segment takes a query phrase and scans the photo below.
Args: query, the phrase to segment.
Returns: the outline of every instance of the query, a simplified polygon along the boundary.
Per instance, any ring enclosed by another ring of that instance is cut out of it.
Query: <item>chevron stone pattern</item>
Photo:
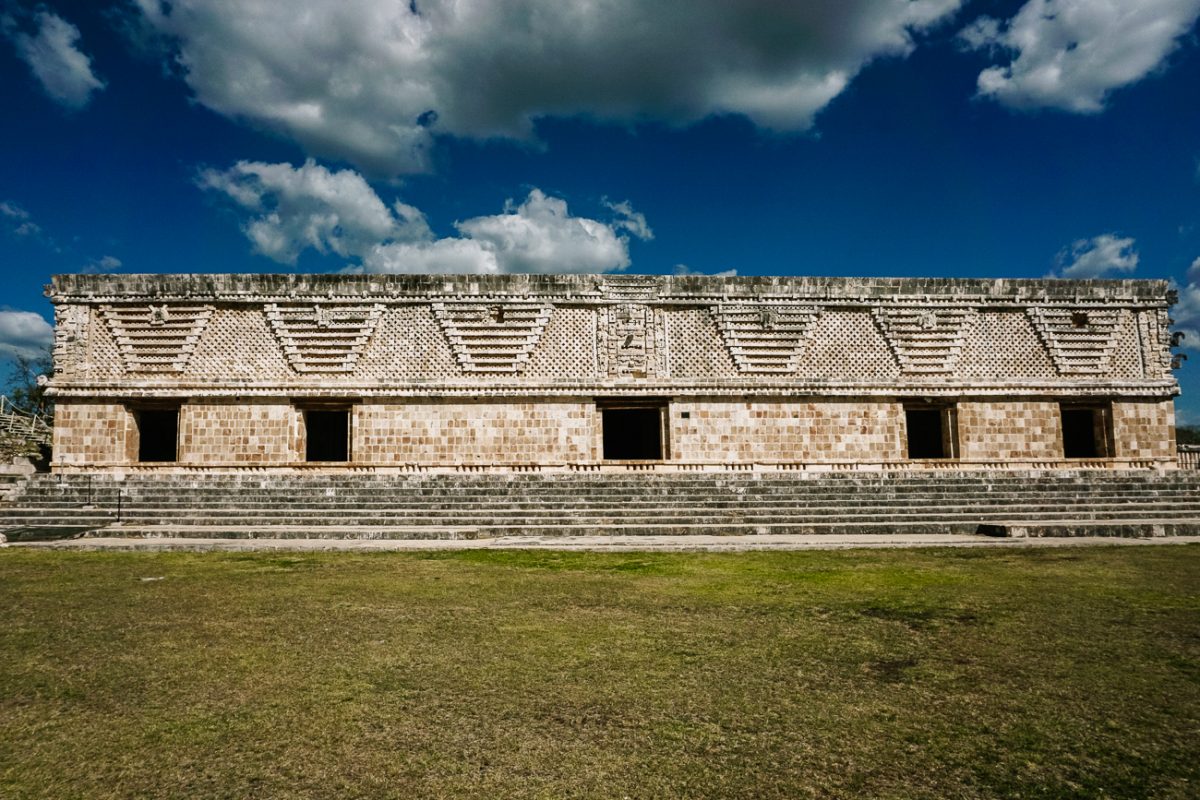
[[[385,310],[383,304],[353,305],[304,304],[300,305],[268,303],[264,308],[266,317],[291,367],[301,373],[328,372],[352,372]]]
[[[111,330],[126,370],[133,373],[182,372],[195,348],[213,312],[212,305],[152,305],[106,305],[99,307],[100,315]]]
[[[916,375],[941,375],[953,372],[964,347],[970,327],[976,316],[975,310],[964,308],[899,307],[895,308],[874,308],[872,314],[896,359],[903,373]]]
[[[817,306],[769,305],[761,304],[729,304],[717,306],[713,311],[723,340],[740,372],[745,373],[769,373],[790,374],[795,372],[820,310]]]
[[[468,373],[520,373],[528,362],[530,356],[544,333],[554,308],[547,304],[456,302],[434,302],[432,306],[434,315],[441,327],[462,370]]]
[[[1032,307],[1026,310],[1032,323],[1058,370],[1063,375],[1091,375],[1105,373],[1117,346],[1117,339],[1123,323],[1123,312],[1119,309],[1091,309]]]

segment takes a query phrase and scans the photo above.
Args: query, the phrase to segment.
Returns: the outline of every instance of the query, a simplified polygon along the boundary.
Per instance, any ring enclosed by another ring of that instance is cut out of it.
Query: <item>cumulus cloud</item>
[[[742,114],[769,130],[800,131],[874,58],[906,55],[914,48],[914,34],[951,17],[962,0],[814,0],[807,2],[700,0],[510,0],[421,0],[409,3],[392,0],[135,0],[144,22],[174,43],[176,61],[198,100],[213,110],[290,135],[315,154],[346,160],[372,172],[394,174],[426,169],[435,136],[528,138],[538,117],[579,115],[625,123],[651,119],[684,125],[714,114]]]
[[[960,41],[969,48],[987,50],[1010,60],[1006,65],[989,67],[978,75],[978,94],[1017,109],[1054,108],[1080,113],[1101,112],[1107,96],[1112,90],[1135,83],[1154,71],[1176,47],[1179,39],[1190,30],[1200,13],[1200,0],[1029,0],[1013,18],[1003,22],[987,17],[978,19],[960,33]]]
[[[523,202],[507,201],[502,213],[455,222],[459,237],[435,238],[422,211],[398,201],[388,207],[359,173],[349,170],[334,172],[310,160],[301,166],[241,161],[228,170],[203,170],[198,181],[201,187],[222,194],[251,215],[243,227],[256,252],[281,263],[293,264],[306,248],[354,260],[350,267],[354,271],[399,273],[603,272],[628,268],[630,236],[646,240],[653,235],[644,217],[626,201],[605,204],[616,216],[609,222],[571,215],[565,201],[533,188]]]
[[[53,328],[42,316],[34,312],[6,309],[0,309],[0,355],[12,357],[35,357],[42,354],[53,343]]]
[[[89,103],[93,92],[103,89],[105,85],[92,71],[90,58],[77,48],[80,32],[75,26],[50,11],[40,9],[33,17],[38,30],[34,34],[14,33],[13,40],[18,54],[27,64],[45,92],[58,103],[70,109],[81,109]]]
[[[1135,239],[1126,237],[1120,237],[1115,234],[1103,234],[1089,239],[1078,240],[1058,254],[1057,261],[1063,278],[1078,279],[1100,278],[1114,274],[1131,273],[1136,270],[1139,262],[1139,256],[1135,249]]]

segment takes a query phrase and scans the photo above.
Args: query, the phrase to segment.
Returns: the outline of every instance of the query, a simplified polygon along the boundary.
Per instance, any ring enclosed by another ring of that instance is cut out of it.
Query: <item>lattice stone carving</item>
[[[903,307],[872,308],[872,314],[903,373],[917,375],[941,375],[953,372],[964,347],[970,327],[976,315],[972,309],[959,308]]]
[[[280,304],[269,303],[264,308],[266,318],[291,367],[300,373],[331,372],[352,372],[363,353],[384,311],[384,305]]]
[[[127,306],[105,305],[100,307],[100,314],[110,329],[119,351],[126,370],[130,372],[181,372],[186,365],[213,313],[213,307],[208,305],[152,305],[146,306]]]
[[[747,373],[795,373],[802,354],[821,309],[815,306],[770,305],[761,304],[718,305],[713,312],[723,339],[740,372]]]
[[[434,302],[431,307],[463,371],[471,373],[519,373],[524,369],[533,351],[538,344],[553,313],[553,307],[545,304],[512,303],[492,304],[474,302]]]
[[[1123,320],[1121,309],[1096,309],[1061,307],[1031,307],[1027,312],[1034,327],[1060,374],[1100,374],[1106,372],[1115,351]]]
[[[615,300],[653,300],[659,297],[661,289],[661,285],[658,278],[651,276],[622,275],[624,276],[605,276],[596,279],[596,287],[605,297]]]
[[[667,373],[667,359],[665,325],[661,311],[641,303],[625,303],[601,308],[598,322],[597,349],[600,373],[612,377],[665,377]]]

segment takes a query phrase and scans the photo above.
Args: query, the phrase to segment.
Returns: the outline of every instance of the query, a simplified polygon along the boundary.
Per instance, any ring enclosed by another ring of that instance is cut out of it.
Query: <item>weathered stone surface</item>
[[[334,275],[62,275],[46,291],[57,306],[56,365],[50,388],[58,403],[54,462],[59,469],[132,466],[139,456],[137,408],[163,402],[179,405],[177,462],[153,467],[303,467],[306,443],[304,409],[321,403],[349,410],[350,463],[371,468],[492,467],[557,469],[603,462],[601,404],[621,401],[657,403],[663,410],[663,458],[679,469],[742,465],[782,470],[813,463],[848,469],[885,468],[907,460],[906,405],[948,408],[956,446],[949,460],[964,466],[1063,466],[1065,462],[1060,402],[1091,404],[1107,420],[1109,440],[1094,462],[1117,466],[1170,466],[1174,459],[1172,398],[1179,390],[1169,367],[1166,282],[578,275],[412,276]]]

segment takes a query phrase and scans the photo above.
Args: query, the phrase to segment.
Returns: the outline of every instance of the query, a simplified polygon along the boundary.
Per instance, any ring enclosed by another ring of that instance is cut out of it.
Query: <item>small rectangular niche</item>
[[[905,406],[907,453],[908,459],[944,459],[958,457],[957,427],[956,407],[945,405],[923,405]]]
[[[638,403],[599,403],[599,411],[601,416],[603,460],[663,460],[666,447],[663,422],[667,407],[665,403],[655,402]]]
[[[308,409],[304,411],[305,433],[305,460],[309,462],[345,462],[349,460],[350,450],[350,409]]]
[[[1109,405],[1094,405],[1060,404],[1062,427],[1063,455],[1069,459],[1077,458],[1082,459],[1109,457],[1112,452],[1111,412]]]
[[[137,462],[174,462],[178,460],[178,439],[179,407],[168,408],[136,408],[131,410],[137,429],[138,443]]]

